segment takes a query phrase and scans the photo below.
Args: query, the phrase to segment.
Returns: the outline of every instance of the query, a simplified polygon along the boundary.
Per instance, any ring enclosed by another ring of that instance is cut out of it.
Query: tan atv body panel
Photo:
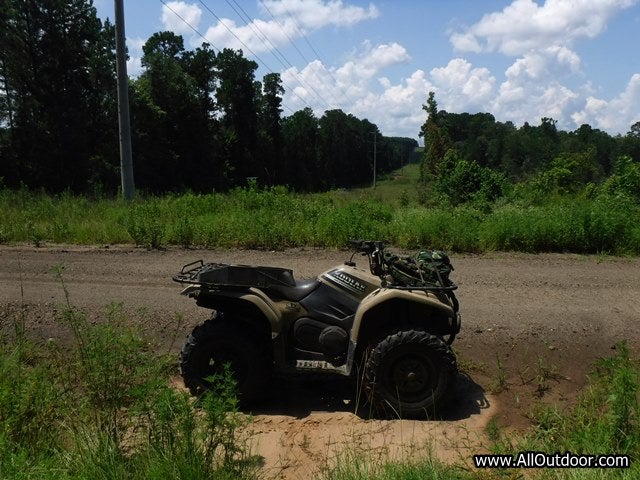
[[[391,288],[381,288],[369,295],[364,299],[357,310],[353,325],[351,332],[351,339],[356,344],[363,318],[366,312],[378,305],[389,301],[398,299],[408,302],[421,304],[445,313],[449,317],[453,319],[455,315],[453,307],[444,303],[433,293],[415,290],[411,291]]]
[[[284,307],[280,308],[280,304],[285,302],[275,302],[262,291],[258,288],[249,288],[249,294],[245,291],[238,291],[230,290],[222,292],[217,292],[217,295],[242,300],[254,305],[264,316],[269,322],[273,333],[280,333],[281,318]],[[191,296],[201,291],[202,286],[194,284],[188,286],[182,290],[181,294],[187,296]]]
[[[398,300],[421,304],[439,311],[445,313],[447,317],[454,318],[455,314],[453,306],[444,302],[442,297],[430,292],[422,291],[418,289],[412,290],[403,290],[395,288],[385,288],[381,286],[381,279],[368,271],[352,266],[345,265],[328,270],[318,277],[321,282],[344,293],[344,287],[348,287],[354,284],[354,278],[360,281],[360,285],[356,285],[353,289],[352,296],[357,299],[360,303],[355,315],[353,326],[350,333],[350,338],[353,343],[357,344],[360,328],[365,314],[371,309],[390,300]],[[341,283],[342,289],[336,284],[336,279]]]

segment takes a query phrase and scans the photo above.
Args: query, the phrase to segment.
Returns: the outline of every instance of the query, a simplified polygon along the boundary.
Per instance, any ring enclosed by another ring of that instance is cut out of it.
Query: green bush
[[[418,208],[402,210],[396,214],[390,228],[391,234],[390,240],[397,246],[405,248],[412,248],[427,247],[455,251],[464,251],[471,252],[478,251],[478,230],[484,217],[482,213],[474,209],[466,207],[458,207],[451,209],[430,209]]]
[[[160,207],[158,199],[151,199],[143,203],[133,204],[126,216],[122,220],[127,232],[136,245],[152,249],[159,248],[162,244],[165,235],[166,221],[163,217],[163,213]]]
[[[640,162],[634,162],[629,156],[621,156],[615,161],[612,175],[604,182],[602,189],[605,193],[619,197],[627,197],[640,203]]]
[[[0,345],[0,425],[0,464],[10,465],[14,460],[20,462],[21,456],[46,455],[60,446],[57,430],[58,422],[66,415],[64,402],[60,402],[64,390],[46,363],[46,357],[39,353],[40,347],[25,341],[19,341],[16,345],[6,344]]]
[[[504,195],[508,186],[508,181],[503,174],[486,167],[480,166],[477,162],[464,159],[459,157],[455,150],[449,150],[440,164],[434,184],[435,190],[441,194],[453,205],[457,205],[471,201],[480,202],[491,202]]]
[[[533,252],[553,251],[562,252],[626,254],[637,253],[637,219],[640,214],[640,209],[633,203],[605,196],[591,200],[577,197],[573,198],[558,197],[546,204],[524,208],[509,204],[496,209],[487,216],[480,229],[480,249],[485,250],[495,250]]]

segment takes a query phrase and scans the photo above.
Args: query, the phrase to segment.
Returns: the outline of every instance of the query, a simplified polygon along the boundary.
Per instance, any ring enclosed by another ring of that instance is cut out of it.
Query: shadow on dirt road
[[[303,420],[315,412],[339,412],[352,413],[363,419],[382,419],[382,417],[371,410],[370,405],[365,398],[364,392],[359,392],[348,378],[311,378],[277,378],[272,384],[266,399],[259,404],[244,411],[256,415],[281,415]],[[474,415],[479,415],[481,411],[490,407],[484,389],[468,375],[459,373],[456,385],[449,398],[441,407],[439,413],[430,420],[458,421],[467,419]]]

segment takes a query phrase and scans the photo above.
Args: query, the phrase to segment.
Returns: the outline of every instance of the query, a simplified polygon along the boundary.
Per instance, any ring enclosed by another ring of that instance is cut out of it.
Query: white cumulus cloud
[[[574,113],[571,117],[576,125],[587,124],[606,131],[615,131],[626,133],[631,125],[640,120],[640,112],[637,107],[640,103],[640,74],[634,74],[621,94],[609,101],[589,96],[586,100],[582,109]]]
[[[277,48],[286,44],[291,40],[328,26],[345,27],[350,26],[365,20],[376,18],[380,14],[373,4],[366,8],[346,4],[339,0],[288,0],[260,2],[265,14],[269,15],[270,20],[254,19],[250,22],[240,25],[234,20],[227,18],[221,18],[214,24],[207,27],[204,37],[217,49],[230,48],[248,50],[257,54]],[[199,43],[201,39],[191,36],[195,44]],[[192,6],[198,8],[196,4]]]
[[[603,33],[614,16],[640,2],[640,0],[514,0],[501,10],[486,14],[470,26],[449,33],[449,39],[456,55],[444,65],[427,70],[420,64],[407,71],[401,67],[412,62],[410,51],[394,39],[374,45],[366,40],[339,65],[327,65],[317,58],[304,66],[282,66],[285,115],[309,105],[319,117],[327,109],[338,108],[376,123],[385,134],[416,137],[426,117],[422,107],[430,90],[435,92],[439,108],[456,113],[490,112],[500,121],[513,121],[517,126],[525,122],[537,124],[542,116],[558,119],[558,128],[573,130],[583,123],[612,132],[625,132],[637,120],[640,101],[640,72],[631,78],[624,92],[612,98],[604,98],[587,82],[579,52],[586,42]],[[162,10],[163,27],[185,35],[194,47],[203,41],[176,13],[193,26],[200,29],[215,49],[229,48],[242,49],[247,56],[273,50],[326,27],[344,28],[377,18],[381,14],[375,4],[345,0],[260,0],[257,5],[262,18],[255,18],[247,24],[228,18],[215,19],[205,14],[196,2],[171,1]],[[482,54],[509,58],[509,64],[500,71],[491,71],[482,64]],[[130,70],[139,70],[139,50],[131,49]],[[473,62],[464,56],[473,53]],[[281,70],[275,63],[267,67]]]
[[[455,109],[455,111],[475,111],[488,101],[493,94],[495,79],[487,68],[475,68],[467,61],[461,58],[454,58],[444,67],[432,69],[430,73],[434,83],[438,89],[436,93],[441,97],[440,107],[446,109]]]
[[[161,18],[163,26],[166,30],[170,30],[178,34],[184,34],[193,35],[194,31],[191,27],[198,29],[202,15],[202,11],[198,5],[180,1],[170,1],[162,6],[162,14]]]
[[[385,133],[416,137],[420,124],[424,122],[421,105],[426,102],[427,91],[433,86],[427,81],[424,71],[418,70],[409,77],[395,84],[383,75],[384,71],[396,65],[406,63],[410,58],[407,51],[402,45],[395,43],[372,45],[366,41],[360,50],[341,66],[329,67],[317,60],[310,63],[302,69],[290,68],[284,71],[282,75],[283,82],[293,87],[293,91],[286,90],[284,102],[293,111],[310,105],[319,117],[327,109],[340,108],[361,118],[367,118],[378,126]],[[318,100],[319,95],[324,101]],[[312,90],[306,86],[313,86]]]
[[[634,109],[637,113],[639,80],[634,75],[625,91],[617,98],[607,100],[596,98],[590,94],[590,85],[585,82],[581,59],[576,50],[577,40],[592,40],[606,30],[608,24],[615,15],[636,4],[639,0],[548,0],[541,2],[530,0],[515,0],[502,10],[484,15],[478,22],[469,27],[450,34],[450,40],[456,51],[478,54],[498,54],[514,58],[513,62],[503,73],[504,77],[494,91],[486,81],[478,83],[487,87],[483,107],[502,121],[510,120],[517,124],[538,122],[541,117],[551,117],[557,120],[559,128],[573,130],[585,122],[612,132],[626,131]],[[472,68],[458,58],[457,63],[432,71],[436,84],[447,85],[446,78],[455,78],[443,92],[442,103],[455,105],[455,111],[464,111],[470,104],[464,101],[468,92],[454,86],[462,81],[465,70]],[[492,72],[496,76],[502,72]]]
[[[544,49],[553,46],[573,44],[577,39],[595,37],[604,31],[609,20],[621,10],[636,4],[638,0],[547,0],[542,5],[532,0],[515,0],[501,11],[484,15],[480,21],[464,31],[451,33],[450,39],[454,47],[461,52],[498,52],[512,56],[521,55],[532,50]]]
[[[327,1],[319,0],[268,0],[262,2],[275,17],[288,18],[294,17],[299,27],[306,31],[316,30],[328,25],[343,26],[350,26],[362,21],[378,17],[379,11],[372,3],[366,8],[346,4],[341,0],[331,0]]]

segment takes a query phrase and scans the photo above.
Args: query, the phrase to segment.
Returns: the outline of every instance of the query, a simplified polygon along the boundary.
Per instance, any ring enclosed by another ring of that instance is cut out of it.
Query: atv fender
[[[368,296],[363,300],[356,313],[351,334],[352,343],[360,343],[370,340],[371,335],[377,335],[386,330],[397,329],[404,327],[420,328],[436,335],[446,335],[458,333],[459,329],[458,314],[450,303],[445,303],[441,297],[431,292],[403,290],[390,288],[381,288]]]
[[[244,312],[245,314],[255,318],[256,314],[260,314],[269,324],[272,338],[278,335],[281,329],[277,310],[268,297],[262,293],[259,289],[254,288],[250,288],[242,291],[234,290],[205,290],[201,289],[197,296],[197,305],[206,308],[228,312]]]

